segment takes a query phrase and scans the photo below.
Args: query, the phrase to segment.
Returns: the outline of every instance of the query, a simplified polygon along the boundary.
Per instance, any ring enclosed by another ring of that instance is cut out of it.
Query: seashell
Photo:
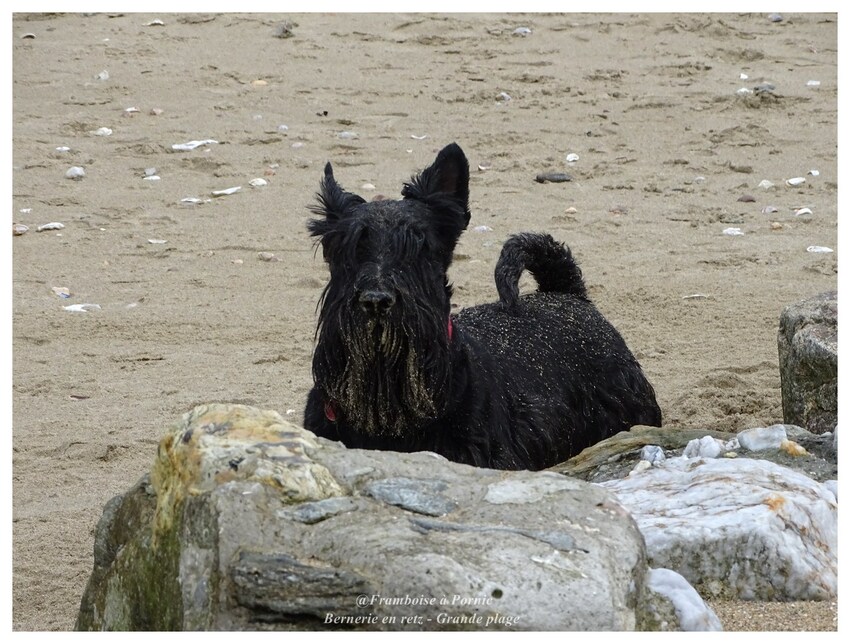
[[[770,83],[764,83],[757,85],[753,88],[755,93],[772,93],[776,88],[774,84]]]
[[[28,226],[21,224],[13,223],[13,236],[19,236],[24,234],[30,230]]]
[[[417,140],[423,140],[427,138],[429,136],[427,135],[423,135],[419,136],[415,135],[411,135],[411,138]]]
[[[143,26],[164,26],[164,22],[159,19],[155,19],[151,21],[143,24]]]
[[[236,265],[240,265],[244,264],[244,260],[238,258],[236,259],[231,260],[231,264],[232,263]]]
[[[817,177],[820,173],[818,170],[814,169],[813,169],[808,172],[809,175]]]
[[[21,37],[21,39],[35,39],[36,35],[35,34],[31,32],[26,32],[28,33],[24,33]]]
[[[291,145],[291,148],[295,149],[299,149],[305,146],[306,145],[302,142],[296,142]]]
[[[532,30],[527,27],[518,27],[512,31],[512,35],[516,36],[520,36],[524,37],[531,34]]]
[[[575,207],[571,206],[571,207],[566,208],[564,212],[567,214],[575,214],[579,211]]]
[[[754,94],[753,90],[750,89],[745,87],[742,87],[735,92],[739,96],[745,96]]]
[[[107,127],[101,127],[96,130],[91,132],[94,136],[112,136],[113,130]]]
[[[84,304],[75,304],[62,307],[67,311],[74,312],[80,312],[85,313],[94,310],[101,310],[101,306],[97,304],[82,303]]]
[[[217,141],[210,139],[204,140],[195,140],[180,144],[174,144],[171,146],[173,150],[186,151],[194,150],[199,147],[218,143]]]
[[[71,148],[67,146],[60,146],[55,148],[55,150],[59,152],[67,152],[71,150]]]
[[[770,181],[765,179],[761,181],[758,185],[758,187],[766,190],[772,188],[775,184]]]
[[[151,175],[143,177],[143,180],[150,181],[160,181],[161,179],[162,178],[157,175]]]
[[[60,230],[65,228],[65,225],[60,222],[49,222],[51,223],[44,224],[37,227],[36,231],[41,232],[51,230]]]
[[[568,182],[572,180],[572,178],[569,174],[553,172],[549,172],[547,173],[541,173],[535,176],[535,180],[540,183],[552,182],[555,183],[564,182]]]
[[[147,239],[148,243],[153,244],[163,244],[167,243],[167,240],[159,239]]]
[[[261,261],[272,262],[282,261],[271,252],[259,252],[258,257]]]
[[[786,180],[786,184],[793,187],[801,185],[807,181],[804,177],[794,177]]]
[[[821,246],[817,246],[813,245],[806,248],[807,252],[814,253],[830,253],[834,252],[833,249],[827,247]]]
[[[109,79],[109,75],[108,71],[104,70],[103,70],[95,77],[101,81],[105,81]]]
[[[707,179],[703,176],[696,176],[693,181],[696,183],[700,184],[705,182],[706,180]]]
[[[748,80],[748,75],[744,73],[740,73],[739,79],[742,80]]]
[[[223,196],[231,195],[241,190],[241,186],[238,186],[225,189],[214,191],[211,194],[216,197]]]
[[[67,299],[71,297],[70,290],[66,287],[52,287],[51,289],[54,294],[61,298]]]
[[[722,233],[726,235],[733,236],[744,235],[740,228],[730,227],[723,230]]]
[[[751,203],[756,201],[756,200],[752,195],[748,195],[747,194],[743,195],[737,199],[738,202],[742,202]]]
[[[250,185],[254,187],[262,187],[268,185],[268,181],[264,179],[260,178],[255,178],[249,181],[249,185]]]
[[[251,80],[251,85],[254,86],[259,87],[266,86],[268,85],[268,81],[261,79],[256,79],[252,81]]]
[[[85,175],[85,171],[82,167],[74,166],[66,170],[65,177],[73,180],[81,180]]]
[[[574,153],[570,153],[566,155],[566,162],[569,163],[573,163],[577,162],[580,158],[578,154]]]
[[[203,203],[203,200],[199,198],[192,197],[189,197],[181,199],[181,203],[196,204]]]
[[[777,22],[781,22],[783,20],[783,16],[781,14],[777,13],[772,13],[768,15],[768,20],[775,23]]]
[[[476,232],[480,233],[485,232],[491,232],[494,230],[490,227],[485,225],[479,225],[474,228],[473,231]]]
[[[357,133],[350,131],[342,131],[337,134],[338,138],[346,140],[351,140],[359,138],[359,136]]]
[[[764,214],[771,214],[779,212],[779,209],[774,206],[771,205],[764,207],[761,212]]]
[[[807,207],[803,207],[795,210],[794,213],[795,216],[812,215],[813,213],[811,209]]]
[[[377,188],[371,183],[364,183],[361,187],[361,189],[369,191],[373,191]]]
[[[289,127],[287,125],[283,124],[282,124],[277,127],[277,131],[280,132],[284,132],[288,131]]]
[[[496,100],[499,101],[504,102],[508,102],[513,99],[510,95],[505,92],[501,92],[497,95]]]
[[[32,208],[21,208],[19,212],[24,214],[28,214],[32,212]]]
[[[485,160],[478,164],[478,170],[480,171],[484,171],[488,170],[492,168],[492,162],[488,160]]]
[[[697,300],[708,299],[710,296],[704,294],[697,293],[688,295],[682,297],[683,300]]]
[[[821,84],[821,82],[816,80],[810,80],[805,84],[809,87],[819,87]]]
[[[128,115],[138,113],[141,111],[138,108],[134,107],[127,107],[129,108],[125,108],[124,113]]]
[[[781,223],[777,222],[771,222],[770,226],[772,231],[773,230],[780,230],[784,228],[784,227]]]

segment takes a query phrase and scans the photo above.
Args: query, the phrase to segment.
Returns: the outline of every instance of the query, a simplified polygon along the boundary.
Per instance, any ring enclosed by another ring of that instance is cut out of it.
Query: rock
[[[837,291],[830,291],[786,307],[780,317],[778,340],[783,414],[785,423],[799,425],[816,434],[832,431],[837,423]]]
[[[456,464],[430,453],[405,454],[347,449],[288,423],[277,413],[239,405],[205,405],[187,414],[161,441],[152,471],[127,493],[108,502],[95,537],[95,567],[82,599],[77,630],[635,630],[655,628],[680,629],[681,602],[693,592],[682,586],[669,597],[646,586],[650,576],[643,537],[628,512],[604,488],[551,472],[501,472]]]
[[[787,434],[784,425],[774,425],[764,428],[754,428],[743,431],[739,433],[738,438],[739,443],[742,448],[752,451],[760,451],[768,449],[779,449],[783,441],[787,439]]]
[[[702,599],[684,577],[674,571],[667,569],[651,569],[649,573],[648,584],[650,591],[658,594],[669,601],[670,607],[675,613],[675,617],[669,614],[665,616],[659,612],[656,617],[659,623],[659,630],[667,630],[668,626],[674,624],[679,624],[683,630],[692,631],[722,631],[722,626],[716,614]],[[658,606],[664,606],[659,601]]]
[[[651,566],[675,570],[686,578],[703,596],[777,601],[834,599],[837,591],[837,500],[830,488],[796,471],[767,461],[743,458],[721,459],[675,457],[666,459],[656,466],[622,480],[608,481],[601,484],[616,494],[619,500],[634,516],[644,536]]]

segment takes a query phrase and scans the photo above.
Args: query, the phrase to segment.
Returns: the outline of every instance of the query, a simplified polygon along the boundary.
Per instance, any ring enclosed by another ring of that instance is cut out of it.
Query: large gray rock
[[[408,454],[347,450],[286,422],[276,413],[243,406],[209,405],[194,409],[162,439],[152,473],[122,497],[109,502],[96,532],[94,570],[81,604],[76,629],[178,630],[325,629],[420,630],[603,630],[676,629],[682,608],[673,596],[649,588],[645,543],[631,515],[603,488],[550,472],[500,472],[455,464],[429,453]],[[703,606],[706,617],[692,623],[711,623],[711,611]]]
[[[832,431],[837,423],[837,291],[830,291],[785,308],[781,315],[778,342],[784,422],[801,426],[816,434]]]

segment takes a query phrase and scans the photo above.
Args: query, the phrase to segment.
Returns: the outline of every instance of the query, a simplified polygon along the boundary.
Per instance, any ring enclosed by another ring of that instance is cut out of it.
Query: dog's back
[[[652,387],[620,334],[602,315],[588,298],[580,270],[568,249],[548,235],[524,233],[510,238],[505,244],[495,271],[499,302],[465,309],[457,315],[457,325],[500,361],[508,390],[523,392],[514,404],[518,414],[533,414],[525,441],[539,442],[540,459],[555,463],[576,454],[584,448],[634,425],[661,426],[661,413]],[[518,282],[523,270],[528,270],[538,282],[538,291],[519,297]],[[521,433],[525,431],[520,422],[513,430]]]

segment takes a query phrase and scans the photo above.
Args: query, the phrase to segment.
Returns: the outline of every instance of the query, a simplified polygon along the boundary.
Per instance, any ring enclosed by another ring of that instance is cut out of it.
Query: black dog
[[[456,242],[468,223],[468,162],[459,145],[444,147],[432,165],[403,186],[403,199],[371,202],[343,190],[334,179],[330,162],[326,165],[315,218],[307,225],[312,235],[319,236],[331,278],[320,299],[318,338],[313,361],[314,389],[308,394],[304,426],[318,435],[343,442],[347,447],[405,451],[434,451],[454,461],[498,469],[543,469],[567,459],[586,447],[636,424],[661,426],[661,415],[653,389],[624,341],[588,299],[580,271],[569,250],[546,235],[524,233],[506,241],[494,273],[500,301],[471,308],[450,316],[451,287],[446,276]],[[538,292],[519,297],[518,280],[525,269],[537,280]]]

